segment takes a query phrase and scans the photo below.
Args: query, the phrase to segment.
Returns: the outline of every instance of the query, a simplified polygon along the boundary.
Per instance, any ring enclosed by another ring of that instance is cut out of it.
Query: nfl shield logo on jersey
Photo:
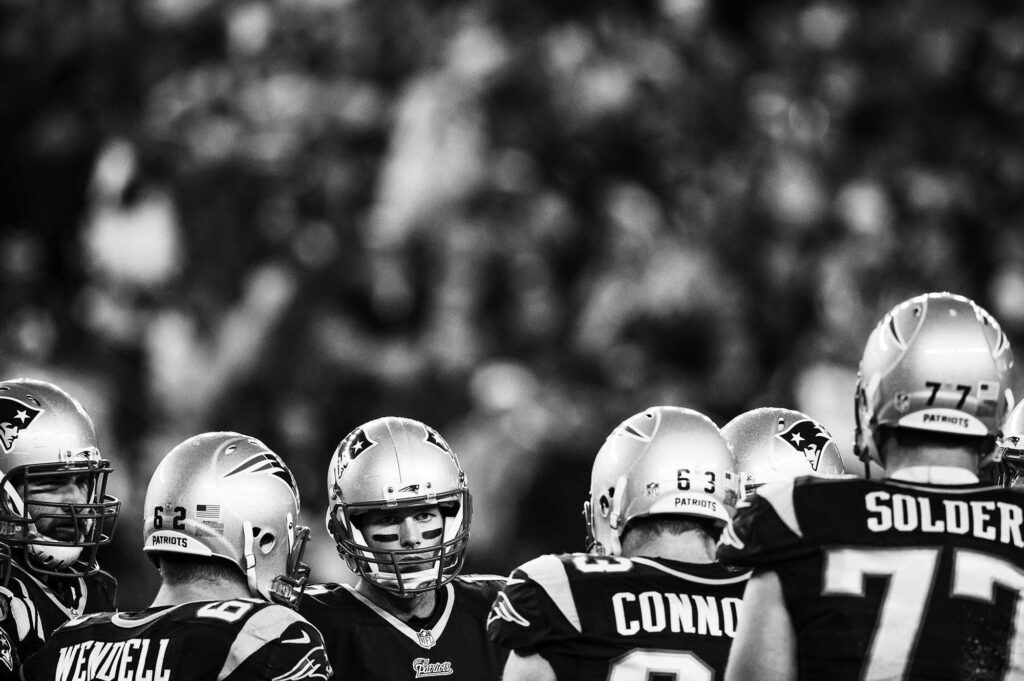
[[[429,649],[435,646],[436,642],[431,631],[424,629],[417,632],[418,643],[422,648]]]

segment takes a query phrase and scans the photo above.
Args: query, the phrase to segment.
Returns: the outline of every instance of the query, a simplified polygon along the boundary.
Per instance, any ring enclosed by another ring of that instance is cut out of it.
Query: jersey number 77
[[[916,645],[929,600],[936,589],[941,589],[953,598],[964,598],[989,603],[994,603],[996,584],[1019,593],[1024,592],[1024,571],[1006,560],[966,549],[956,549],[953,557],[952,584],[935,586],[935,575],[942,548],[919,547],[884,549],[839,548],[825,551],[823,595],[865,596],[864,577],[869,576],[888,576],[889,582],[861,676],[866,681],[903,678]],[[1024,670],[1024,637],[1014,636],[1009,645],[1008,670]],[[1013,630],[1024,633],[1024,607],[1017,606]]]

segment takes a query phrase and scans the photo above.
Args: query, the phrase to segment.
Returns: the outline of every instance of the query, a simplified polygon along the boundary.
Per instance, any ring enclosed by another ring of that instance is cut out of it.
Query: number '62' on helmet
[[[300,506],[299,494],[293,475],[278,455],[257,439],[234,432],[210,432],[193,436],[173,448],[159,464],[150,481],[145,501],[144,551],[148,553],[170,553],[225,560],[245,575],[251,596],[295,607],[304,590],[310,570],[301,560],[309,534],[308,528],[298,525]]]
[[[584,516],[588,530],[588,550],[605,555],[618,555],[622,552],[620,539],[630,521],[641,517],[666,514],[710,519],[718,526],[726,526],[733,515],[738,495],[738,477],[734,457],[727,441],[719,429],[709,418],[694,410],[670,406],[652,407],[625,420],[610,434],[596,456],[592,470],[590,498],[584,505]]]
[[[464,563],[471,517],[471,499],[465,474],[450,446],[434,429],[416,420],[398,417],[383,417],[361,425],[346,436],[336,448],[328,470],[329,506],[326,519],[327,529],[334,538],[339,552],[351,569],[383,589],[403,595],[437,589],[458,575]],[[387,550],[369,547],[360,526],[359,516],[371,510],[397,510],[437,505],[444,521],[440,541],[426,551],[422,548]]]
[[[1014,403],[1010,386],[1013,357],[1009,341],[998,323],[988,312],[966,297],[945,292],[919,295],[896,305],[878,323],[868,338],[860,364],[855,396],[856,412],[855,450],[860,459],[884,465],[879,454],[879,428],[893,427],[977,437],[997,437],[1006,412]]]

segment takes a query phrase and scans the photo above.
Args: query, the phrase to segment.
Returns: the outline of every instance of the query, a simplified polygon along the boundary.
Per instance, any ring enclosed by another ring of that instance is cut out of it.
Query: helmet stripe
[[[266,473],[280,478],[294,489],[296,484],[292,475],[276,455],[268,453],[260,453],[250,457],[224,475],[225,478],[239,474],[247,474]]]

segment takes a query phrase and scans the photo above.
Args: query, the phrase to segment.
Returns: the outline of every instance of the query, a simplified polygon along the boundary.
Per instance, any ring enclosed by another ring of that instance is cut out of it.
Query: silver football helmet
[[[833,437],[821,424],[802,412],[783,408],[763,407],[744,412],[734,418],[721,429],[731,445],[740,474],[743,495],[747,496],[755,489],[766,483],[808,475],[822,476],[842,475],[845,471],[841,455]]]
[[[0,382],[0,541],[11,547],[23,549],[24,565],[37,573],[60,576],[92,574],[99,569],[96,558],[99,547],[110,542],[121,503],[106,492],[107,478],[112,469],[110,462],[101,456],[92,420],[79,402],[55,385],[43,381],[23,378]],[[84,501],[69,502],[65,499],[44,501],[31,491],[40,487],[60,488],[71,483],[84,489]]]
[[[986,311],[968,298],[950,293],[929,293],[914,297],[896,306],[884,316],[869,336],[860,365],[855,395],[856,411],[855,450],[860,459],[884,465],[879,455],[878,428],[887,426],[980,437],[997,437],[1006,412],[1014,404],[1010,386],[1013,357],[1009,341],[996,320]]]
[[[361,425],[346,436],[336,448],[328,472],[329,506],[326,521],[328,530],[337,543],[338,552],[352,570],[383,589],[402,595],[434,590],[453,579],[462,569],[468,544],[471,515],[471,498],[466,477],[454,452],[435,430],[416,420],[397,417],[383,417]],[[359,515],[375,509],[402,509],[435,505],[442,511],[443,527],[439,545],[429,547],[429,555],[423,558],[424,549],[371,550],[360,527]]]
[[[163,459],[152,476],[145,498],[144,551],[222,558],[235,566],[246,576],[251,596],[293,607],[297,605],[308,579],[309,569],[301,560],[310,530],[298,524],[300,501],[295,478],[280,457],[259,440],[236,432],[210,432],[193,436],[173,448]]]
[[[1001,434],[997,441],[996,451],[989,474],[997,484],[1011,488],[1024,488],[1024,400],[1011,409],[1003,425]]]
[[[723,434],[709,418],[693,410],[668,405],[650,408],[625,420],[610,434],[595,458],[592,471],[590,498],[584,505],[584,516],[588,530],[588,550],[602,555],[618,555],[622,552],[620,538],[630,521],[645,516],[668,514],[710,519],[720,526],[726,525],[734,514],[739,488],[735,459]]]

